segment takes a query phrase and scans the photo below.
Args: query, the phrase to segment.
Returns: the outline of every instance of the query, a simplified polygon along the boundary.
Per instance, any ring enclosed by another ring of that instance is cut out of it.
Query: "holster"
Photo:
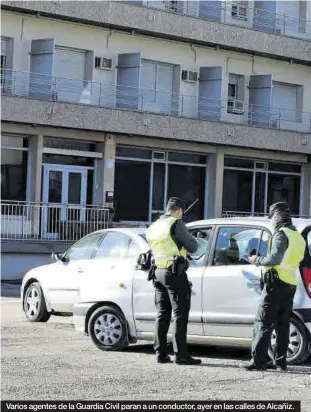
[[[153,281],[156,279],[155,272],[157,268],[155,265],[153,265],[150,267],[150,271],[149,269],[147,280],[150,281],[152,280]]]
[[[172,274],[175,275],[180,276],[184,274],[187,270],[189,266],[189,264],[187,260],[182,256],[175,256],[173,260],[172,270]]]
[[[270,268],[270,269],[263,273],[262,272],[261,281],[260,279],[261,291],[263,288],[265,284],[266,286],[266,288],[272,290],[278,288],[280,284],[280,281],[278,273],[276,269],[272,268]]]

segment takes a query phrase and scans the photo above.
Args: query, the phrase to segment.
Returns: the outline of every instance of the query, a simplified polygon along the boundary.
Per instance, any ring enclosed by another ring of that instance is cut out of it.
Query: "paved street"
[[[287,374],[274,371],[268,372],[245,372],[239,368],[239,364],[249,358],[248,351],[207,348],[191,348],[194,355],[203,358],[203,365],[190,367],[171,365],[156,365],[151,345],[144,343],[129,348],[122,352],[102,352],[95,348],[88,338],[76,333],[69,318],[51,318],[47,324],[32,324],[25,319],[21,309],[21,303],[18,297],[18,287],[10,285],[2,285],[1,312],[2,316],[2,399],[19,400],[60,400],[64,399],[111,400],[125,399],[130,400],[161,400],[216,400],[302,400],[302,411],[309,412],[311,403],[311,360],[303,366],[290,367]]]

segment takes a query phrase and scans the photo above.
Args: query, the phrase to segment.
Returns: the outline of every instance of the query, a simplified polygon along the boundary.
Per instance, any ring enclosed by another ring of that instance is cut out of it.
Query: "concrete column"
[[[219,149],[216,154],[215,185],[214,209],[214,214],[215,218],[221,217],[222,215],[222,211],[223,189],[223,185],[224,163],[224,155],[221,149]]]
[[[32,233],[35,238],[39,237],[40,231],[40,217],[42,211],[39,204],[41,201],[42,175],[42,165],[43,143],[43,134],[37,134],[39,135],[32,136],[30,140],[29,150],[30,156],[30,161],[29,165],[30,169],[29,194],[29,200],[36,203],[31,206],[31,215]]]
[[[30,140],[30,145],[29,149],[30,153],[30,201],[37,202],[41,202],[42,173],[42,166],[43,144],[43,134],[38,134],[37,136],[33,136]]]
[[[311,216],[311,163],[309,163],[302,166],[302,186],[300,204],[300,214],[304,216]]]
[[[113,192],[114,190],[114,183],[115,161],[116,145],[114,136],[110,134],[106,135],[105,143],[101,143],[97,145],[96,151],[103,152],[104,154],[103,159],[98,160],[96,169],[95,186],[95,203],[101,205],[109,206],[113,206],[113,202],[106,202],[106,192],[110,191]]]
[[[215,214],[215,201],[216,179],[216,174],[217,154],[215,153],[208,155],[207,174],[206,186],[207,186],[205,201],[206,209],[206,214],[205,218],[210,219],[210,218],[214,218]]]
[[[207,179],[207,187],[206,210],[207,208],[206,218],[214,218],[221,217],[222,211],[223,182],[224,155],[219,149],[215,154],[211,154],[208,156]]]

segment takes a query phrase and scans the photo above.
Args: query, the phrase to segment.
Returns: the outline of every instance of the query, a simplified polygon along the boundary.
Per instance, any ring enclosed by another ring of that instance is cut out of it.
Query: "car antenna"
[[[199,198],[197,199],[188,207],[184,213],[185,214],[190,211],[195,204],[199,201]]]

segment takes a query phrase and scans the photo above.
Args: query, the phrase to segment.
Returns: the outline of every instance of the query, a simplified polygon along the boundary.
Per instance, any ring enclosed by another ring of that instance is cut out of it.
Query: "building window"
[[[117,159],[115,169],[115,196],[116,220],[141,221],[149,221],[149,199],[151,163],[146,163],[142,162]]]
[[[204,217],[205,182],[207,160],[206,156],[194,153],[155,151],[138,148],[118,147],[117,152],[115,175],[115,195],[116,219],[124,221],[141,221],[146,222],[155,220],[164,213],[168,199],[173,196],[182,197],[188,206],[197,199],[200,199],[187,215],[187,220],[196,220]]]
[[[285,123],[285,125],[291,122],[302,122],[303,89],[303,87],[298,85],[288,84],[277,82],[273,82],[272,96],[272,100],[271,121],[277,124],[281,122]]]
[[[7,135],[2,135],[1,150],[1,199],[7,201],[27,201],[27,185],[28,163],[28,139],[24,137],[11,136]]]
[[[250,212],[252,204],[252,185],[253,177],[252,172],[248,171],[232,170],[224,170],[223,195],[223,211],[231,211]]]
[[[244,98],[245,80],[245,76],[234,74],[229,74],[228,93],[228,101],[227,112],[239,115],[244,115]]]
[[[150,61],[143,61],[141,73],[141,91],[142,109],[145,111],[149,111],[166,114],[171,114],[172,112],[175,101],[173,93],[174,69],[174,65],[167,64]]]
[[[225,157],[225,165],[223,187],[223,212],[228,212],[252,214],[266,214],[270,205],[279,201],[284,201],[288,202],[291,210],[294,215],[299,215],[301,175],[301,165],[288,163],[281,163],[261,161],[256,161],[249,159]]]

